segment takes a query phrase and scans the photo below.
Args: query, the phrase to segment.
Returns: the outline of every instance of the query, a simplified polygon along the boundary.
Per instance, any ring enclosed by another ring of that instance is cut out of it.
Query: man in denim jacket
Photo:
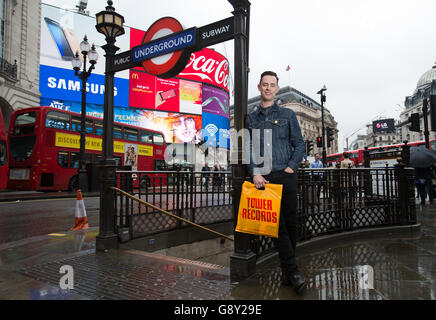
[[[274,98],[279,89],[277,74],[271,71],[263,72],[258,87],[261,94],[261,107],[247,115],[246,124],[251,133],[250,148],[251,159],[249,167],[255,186],[260,189],[268,183],[283,184],[283,189],[279,227],[279,237],[276,243],[278,249],[284,284],[294,286],[297,293],[301,293],[305,286],[305,279],[298,269],[295,256],[297,229],[296,213],[297,209],[297,171],[305,152],[305,143],[303,139],[298,121],[294,112],[290,109],[280,107],[274,102]]]

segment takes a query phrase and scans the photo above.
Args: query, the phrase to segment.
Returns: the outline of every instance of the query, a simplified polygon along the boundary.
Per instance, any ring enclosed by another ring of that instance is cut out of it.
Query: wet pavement
[[[406,228],[400,232],[390,229],[380,232],[361,232],[349,238],[325,237],[319,241],[297,245],[298,265],[307,279],[308,287],[305,293],[299,297],[290,287],[281,285],[281,272],[276,255],[258,266],[255,274],[242,282],[230,282],[229,258],[233,247],[227,242],[223,243],[216,239],[183,247],[170,249],[152,253],[127,249],[114,250],[104,253],[95,253],[95,238],[98,233],[97,228],[46,235],[0,244],[0,300],[87,300],[91,299],[112,300],[216,300],[422,300],[436,300],[436,204],[428,204],[424,207],[416,206],[420,228]],[[60,284],[65,284],[65,276],[69,273],[60,273],[62,266],[72,266],[74,289],[61,289]]]

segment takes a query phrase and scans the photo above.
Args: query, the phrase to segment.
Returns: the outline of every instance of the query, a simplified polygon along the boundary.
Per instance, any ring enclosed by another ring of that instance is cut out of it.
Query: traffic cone
[[[71,229],[72,231],[82,229],[89,229],[88,220],[81,190],[79,189],[77,192],[77,197],[75,211],[75,226]]]

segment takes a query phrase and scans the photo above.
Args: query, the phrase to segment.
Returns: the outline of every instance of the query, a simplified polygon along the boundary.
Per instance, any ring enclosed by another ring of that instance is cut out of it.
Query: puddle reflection
[[[419,259],[410,257],[409,260],[416,261],[416,269],[407,268],[388,255],[373,250],[365,244],[353,244],[306,256],[300,257],[298,261],[301,271],[307,279],[307,289],[303,296],[299,297],[293,294],[292,288],[281,285],[282,272],[279,266],[264,270],[256,276],[262,289],[257,298],[270,300],[281,299],[348,300],[412,299],[422,298],[429,299],[434,295],[434,288],[426,283],[427,279],[419,274]],[[410,290],[412,282],[416,286],[421,283],[420,289]],[[247,288],[251,285],[247,281]]]

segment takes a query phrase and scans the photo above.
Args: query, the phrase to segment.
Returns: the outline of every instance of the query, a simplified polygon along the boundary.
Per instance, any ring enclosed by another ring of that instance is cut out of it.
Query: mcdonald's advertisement
[[[227,59],[218,52],[207,48],[193,53],[186,67],[176,78],[162,79],[147,73],[141,67],[116,73],[114,92],[114,121],[164,132],[165,140],[169,143],[191,143],[196,144],[202,141],[202,133],[208,125],[207,137],[216,127],[228,131],[229,125],[229,65]],[[101,47],[105,44],[104,36],[95,31],[95,18],[42,3],[41,24],[40,77],[40,104],[80,113],[82,97],[81,91],[82,82],[74,72],[71,62],[76,52],[80,52],[80,43],[86,34],[90,45],[95,44],[99,59],[87,82],[86,109],[87,115],[103,118],[105,71],[105,53]],[[134,46],[141,44],[145,31],[125,26],[125,34],[117,39],[118,53],[130,50]],[[98,142],[89,140],[87,148],[97,148]],[[220,143],[221,147],[229,146],[229,141]],[[74,143],[66,142],[71,148]]]

